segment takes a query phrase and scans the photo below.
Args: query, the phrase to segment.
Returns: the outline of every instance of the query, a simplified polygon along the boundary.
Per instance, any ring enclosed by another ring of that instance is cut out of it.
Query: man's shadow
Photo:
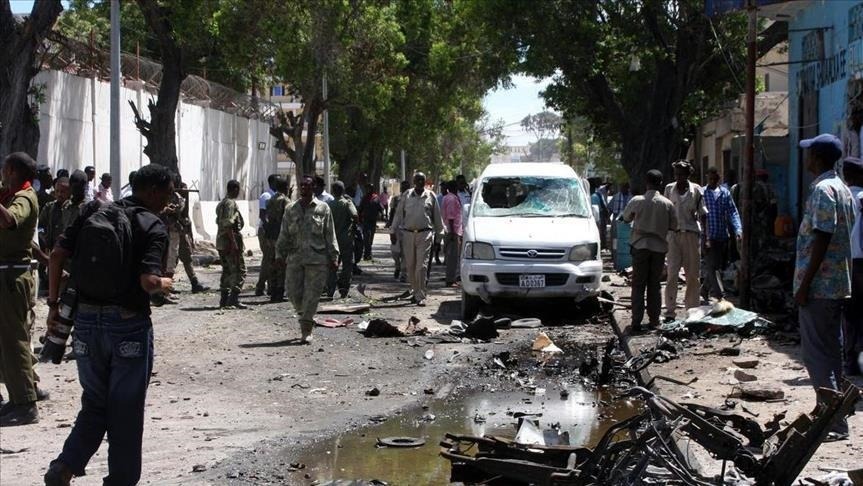
[[[274,342],[248,343],[239,345],[240,348],[250,349],[251,348],[271,348],[287,346],[303,346],[309,344],[298,338],[292,338],[290,339]]]

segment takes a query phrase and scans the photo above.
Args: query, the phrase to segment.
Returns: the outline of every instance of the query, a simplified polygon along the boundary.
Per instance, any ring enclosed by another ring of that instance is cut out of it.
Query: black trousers
[[[645,311],[645,290],[646,292],[647,312],[650,325],[655,326],[660,325],[661,299],[661,289],[662,275],[665,259],[665,253],[657,252],[645,249],[638,249],[632,248],[631,252],[633,264],[632,292],[631,296],[632,304],[632,327],[640,326],[643,320]]]
[[[703,295],[708,295],[713,298],[720,299],[724,298],[725,294],[721,272],[726,267],[729,244],[729,240],[709,240],[709,247],[705,249],[705,259],[704,270],[705,274]]]

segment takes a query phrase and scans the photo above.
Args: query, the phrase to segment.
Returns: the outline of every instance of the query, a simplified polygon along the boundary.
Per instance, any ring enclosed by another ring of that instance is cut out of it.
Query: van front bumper
[[[599,294],[602,275],[602,264],[600,260],[577,262],[529,263],[498,260],[480,260],[464,259],[461,268],[462,289],[469,295],[476,296],[485,295],[498,298],[554,298],[561,297],[579,300]],[[545,275],[545,288],[522,288],[519,284],[519,275],[539,275]]]

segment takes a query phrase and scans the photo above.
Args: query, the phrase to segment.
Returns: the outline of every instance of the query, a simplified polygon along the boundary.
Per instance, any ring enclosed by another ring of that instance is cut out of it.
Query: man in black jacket
[[[162,166],[151,164],[139,170],[133,182],[133,195],[114,204],[125,216],[115,228],[120,228],[127,218],[130,227],[131,241],[127,248],[132,252],[123,258],[121,268],[100,268],[100,261],[81,267],[76,264],[90,244],[86,234],[93,229],[92,217],[98,219],[106,208],[104,203],[94,202],[85,206],[76,221],[65,231],[52,252],[49,265],[48,326],[50,332],[57,325],[60,276],[65,260],[72,258],[72,281],[77,290],[78,300],[74,326],[73,347],[83,392],[81,410],[59,457],[52,463],[44,478],[47,485],[69,485],[72,476],[82,476],[89,460],[99,448],[106,433],[110,444],[108,459],[108,476],[104,478],[104,484],[136,484],[141,477],[141,457],[145,399],[153,362],[153,340],[149,295],[170,292],[172,279],[162,277],[163,259],[168,243],[168,233],[158,214],[164,209],[174,191],[172,173]],[[110,286],[103,292],[84,291],[99,286],[91,282],[84,282],[80,268],[96,274],[103,273],[124,289],[109,296]],[[118,229],[116,234],[129,234]]]

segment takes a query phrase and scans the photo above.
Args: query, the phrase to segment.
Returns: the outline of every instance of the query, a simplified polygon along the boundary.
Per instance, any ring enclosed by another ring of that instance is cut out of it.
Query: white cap
[[[846,165],[852,165],[856,166],[861,169],[863,169],[863,159],[856,157],[846,157],[843,161],[843,166]]]
[[[839,150],[841,151],[843,147],[841,140],[833,134],[825,133],[826,134],[821,134],[813,138],[801,140],[798,145],[802,148],[809,148],[815,144],[831,144]]]

